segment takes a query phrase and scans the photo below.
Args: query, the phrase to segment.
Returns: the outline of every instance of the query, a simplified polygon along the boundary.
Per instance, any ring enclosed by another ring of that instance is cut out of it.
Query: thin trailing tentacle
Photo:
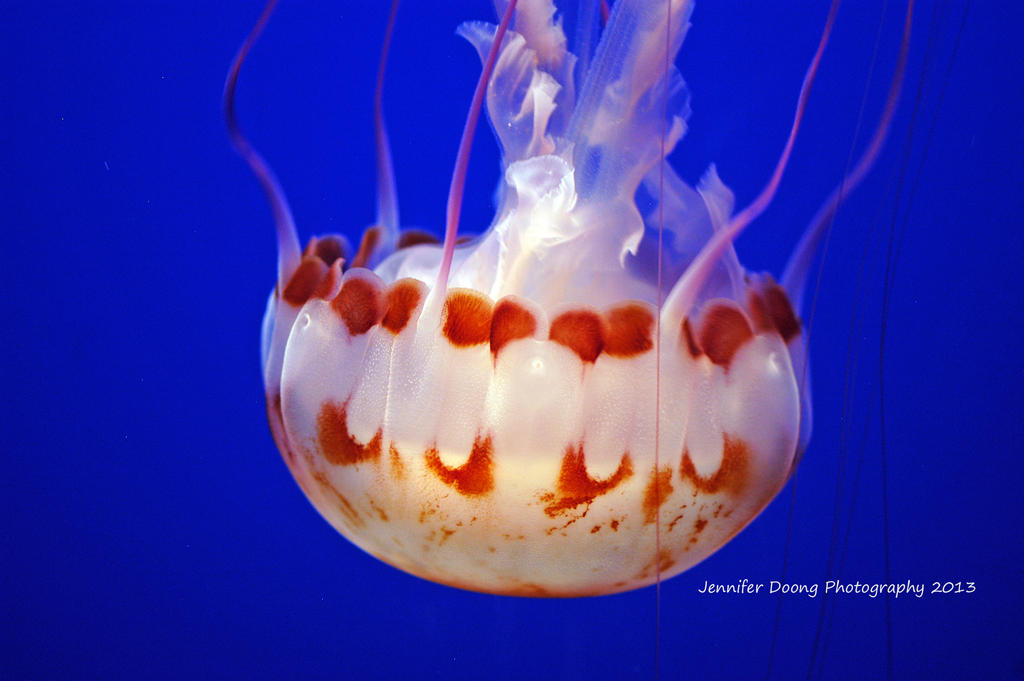
[[[657,282],[657,299],[659,308],[656,323],[656,333],[655,426],[654,469],[656,477],[661,468],[661,458],[660,443],[661,433],[662,317],[660,308],[663,300],[664,210],[664,195],[667,148],[669,109],[670,104],[669,87],[663,89],[662,112],[662,124],[660,134],[660,156],[662,160],[658,165],[658,199]],[[661,516],[659,512],[656,516],[655,529],[656,534],[654,560],[656,567],[655,589],[656,593],[654,667],[656,677],[660,669],[660,651],[661,591],[662,573],[660,560],[662,540]],[[664,78],[668,83],[673,55],[672,34],[672,4],[670,0],[666,4],[664,55]],[[654,484],[655,507],[660,509],[662,501],[660,485]],[[607,7],[602,0],[602,8]]]
[[[810,266],[820,244],[843,200],[853,192],[871,169],[876,161],[891,128],[892,119],[900,96],[904,79],[910,38],[911,18],[914,2],[909,2],[897,64],[881,117],[870,141],[854,168],[844,177],[815,214],[793,252],[785,268],[781,283],[797,310],[801,309]]]
[[[237,152],[246,162],[261,185],[270,204],[276,227],[278,250],[278,282],[287,282],[298,266],[300,259],[300,248],[293,217],[284,192],[273,171],[263,158],[254,148],[241,130],[237,118],[235,107],[235,93],[240,70],[250,50],[266,25],[277,1],[269,0],[262,13],[233,60],[226,79],[223,96],[223,112],[230,137]]]
[[[484,97],[503,39],[515,10],[518,0],[510,0],[508,6],[496,32],[494,40],[478,81],[464,127],[453,173],[446,209],[446,225],[442,259],[435,288],[436,293],[442,293],[446,290],[453,258],[470,151]]]
[[[771,178],[754,201],[732,219],[726,227],[714,233],[680,279],[666,301],[665,309],[674,317],[682,317],[689,311],[698,293],[715,265],[742,231],[767,208],[774,197],[789,159],[805,110],[815,76],[833,26],[838,6],[838,0],[833,0],[817,49],[805,75],[801,88],[793,123],[785,145]]]
[[[395,179],[389,138],[383,116],[382,97],[384,77],[398,8],[400,0],[392,0],[384,41],[382,45],[377,74],[374,99],[374,118],[377,164],[377,224],[382,230],[381,239],[377,247],[381,254],[386,255],[394,251],[397,243],[400,220]]]

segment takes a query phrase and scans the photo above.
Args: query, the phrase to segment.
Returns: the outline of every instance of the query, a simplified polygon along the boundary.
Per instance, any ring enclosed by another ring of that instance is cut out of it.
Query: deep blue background
[[[258,3],[45,3],[5,2],[0,23],[0,210],[3,221],[1,286],[2,466],[2,678],[653,678],[655,663],[655,590],[577,601],[521,600],[464,593],[407,576],[355,550],[316,515],[283,467],[266,428],[258,359],[258,329],[275,262],[270,216],[257,185],[227,146],[218,101],[228,63],[259,12]],[[1024,190],[1021,11],[1017,3],[973,2],[955,61],[946,76],[964,4],[920,4],[905,96],[890,143],[876,171],[840,214],[826,263],[813,333],[816,433],[797,477],[788,580],[808,583],[826,580],[839,454],[844,385],[853,385],[839,536],[851,525],[842,576],[851,582],[884,580],[877,400],[879,304],[888,229],[905,225],[891,298],[885,367],[891,580],[973,581],[977,592],[892,602],[892,638],[895,678],[1009,678],[1022,675],[1021,420],[1024,374],[1020,275]],[[359,232],[374,218],[371,88],[388,5],[383,2],[284,3],[243,71],[238,102],[242,123],[282,177],[302,233]],[[800,79],[817,39],[827,3],[706,2],[698,6],[679,64],[693,92],[691,131],[673,158],[691,182],[711,160],[745,204],[764,182],[785,137]],[[386,96],[404,223],[439,229],[459,133],[478,70],[477,56],[452,31],[461,19],[492,17],[485,2],[406,2],[399,16]],[[760,519],[711,559],[661,586],[660,678],[765,678],[777,600],[767,596],[700,596],[703,581],[770,580],[781,572],[791,496],[788,488]],[[789,172],[775,204],[739,243],[745,265],[777,272],[809,216],[843,172],[868,71],[879,10],[864,1],[842,8]],[[823,678],[885,678],[885,602],[846,595],[835,600]],[[784,599],[773,678],[806,676],[821,599]],[[474,232],[486,227],[496,172],[494,144],[484,131],[474,150],[463,227]],[[875,120],[896,50],[902,9],[891,3],[864,120]],[[905,159],[909,159],[898,209],[889,192]],[[863,321],[848,348],[855,299],[865,302]],[[857,297],[858,267],[870,234],[865,283]],[[922,72],[924,85],[912,138],[908,130]],[[857,358],[857,376],[846,381],[849,358]]]

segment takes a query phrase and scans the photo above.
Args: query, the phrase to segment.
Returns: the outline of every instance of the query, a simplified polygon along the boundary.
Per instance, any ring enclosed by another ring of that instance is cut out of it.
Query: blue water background
[[[975,593],[903,597],[890,603],[894,678],[1018,678],[1023,675],[1021,497],[1024,385],[1020,273],[1024,195],[1022,8],[1016,3],[974,2],[947,82],[945,75],[965,4],[919,5],[906,91],[890,143],[875,172],[843,210],[830,243],[813,330],[814,437],[797,476],[795,496],[788,487],[758,520],[710,559],[660,587],[660,630],[655,629],[655,589],[609,597],[563,601],[513,599],[461,592],[402,574],[353,548],[315,514],[281,463],[266,426],[258,354],[259,323],[276,268],[271,219],[260,189],[227,144],[218,103],[228,63],[260,10],[256,3],[5,2],[0,23],[0,259],[2,429],[0,678],[653,679],[657,634],[660,678],[765,678],[778,597],[698,594],[706,580],[767,582],[780,574],[793,499],[787,582],[821,584],[827,579],[845,386],[853,386],[839,531],[845,582],[885,580],[877,396],[880,303],[889,229],[902,230],[889,312],[885,366],[890,582],[974,582]],[[283,3],[243,72],[238,98],[240,121],[280,175],[304,240],[317,232],[359,233],[375,217],[371,95],[388,3]],[[797,88],[825,17],[825,3],[703,2],[678,62],[693,94],[691,130],[672,158],[692,183],[712,160],[742,204],[752,199],[769,174],[790,124]],[[486,2],[407,2],[400,12],[385,97],[404,223],[439,231],[455,149],[478,69],[476,53],[452,33],[459,20],[493,18]],[[807,220],[843,172],[870,63],[879,7],[850,1],[841,10],[790,168],[774,205],[738,244],[745,266],[777,273]],[[886,678],[885,600],[853,595],[835,598],[823,679]],[[784,598],[772,678],[806,677],[822,600]],[[484,127],[475,146],[462,225],[469,232],[487,227],[497,172],[495,145]],[[875,121],[894,60],[903,9],[890,2],[864,122]],[[864,324],[854,335],[857,376],[847,381],[854,302],[864,302]],[[920,76],[929,67],[909,155],[905,147]],[[888,196],[908,158],[898,210]],[[862,254],[874,224],[862,289],[856,291]],[[931,52],[925,50],[932,21],[938,27]]]

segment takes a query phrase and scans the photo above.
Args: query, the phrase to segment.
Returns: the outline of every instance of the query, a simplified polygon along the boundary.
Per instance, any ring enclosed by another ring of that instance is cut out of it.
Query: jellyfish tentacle
[[[381,49],[376,80],[374,99],[374,119],[377,171],[377,208],[376,223],[381,232],[374,259],[378,260],[393,252],[397,245],[400,220],[396,184],[389,138],[383,114],[382,98],[384,79],[397,12],[400,0],[393,0],[391,6],[384,40]]]
[[[909,0],[898,58],[884,107],[871,139],[853,169],[848,172],[819,208],[805,230],[785,267],[781,282],[796,309],[801,309],[811,263],[841,204],[859,185],[876,162],[891,129],[892,120],[901,94],[906,69],[910,38],[914,0]]]
[[[463,130],[449,192],[446,211],[446,224],[442,258],[434,291],[437,297],[442,296],[446,290],[454,252],[462,200],[470,152],[480,111],[482,107],[484,94],[496,61],[501,44],[517,4],[517,0],[511,0],[498,27],[492,47],[478,81]]]
[[[278,281],[282,287],[297,269],[300,259],[300,248],[293,217],[285,194],[274,172],[245,136],[238,123],[235,105],[235,93],[240,70],[250,50],[265,27],[276,5],[276,0],[269,0],[259,18],[237,53],[228,72],[223,92],[223,112],[230,137],[236,151],[246,162],[264,190],[271,207],[276,228],[278,251]]]
[[[891,128],[892,120],[902,90],[912,25],[914,0],[909,0],[906,12],[900,50],[883,111],[870,141],[852,170],[847,173],[814,215],[789,259],[780,282],[796,312],[802,309],[812,262],[824,240],[827,248],[826,236],[842,203],[858,186],[875,164]],[[812,392],[810,375],[808,369],[809,335],[813,320],[814,303],[812,301],[807,334],[795,340],[790,352],[802,397],[800,435],[797,454],[793,466],[795,470],[810,440],[813,423]]]
[[[730,245],[754,219],[761,215],[773,199],[786,167],[799,130],[819,64],[833,27],[839,0],[833,0],[818,46],[806,73],[800,91],[793,123],[785,145],[771,177],[758,196],[723,228],[715,232],[683,274],[667,298],[664,310],[671,318],[681,319],[689,312],[702,286]]]

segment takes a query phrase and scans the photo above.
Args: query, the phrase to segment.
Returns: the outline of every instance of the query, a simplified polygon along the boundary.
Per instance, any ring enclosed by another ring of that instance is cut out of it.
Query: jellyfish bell
[[[743,269],[730,243],[759,211],[748,208],[733,216],[733,196],[711,166],[695,189],[685,183],[665,160],[685,131],[689,97],[673,62],[687,29],[691,2],[617,1],[596,50],[574,55],[550,0],[499,3],[502,24],[469,23],[459,29],[485,63],[475,99],[485,105],[501,148],[503,169],[494,222],[478,239],[456,246],[455,229],[468,144],[464,137],[443,244],[399,227],[384,133],[378,127],[383,208],[356,248],[338,236],[314,237],[300,254],[288,207],[270,171],[237,130],[229,98],[243,57],[269,14],[270,4],[229,74],[225,108],[236,144],[267,189],[278,221],[279,274],[264,320],[261,352],[271,430],[289,468],[317,510],[345,537],[379,559],[420,577],[470,590],[524,596],[586,596],[631,590],[671,577],[701,561],[742,530],[782,488],[810,434],[804,332],[791,300],[803,289],[801,271],[789,272],[790,287]]]

